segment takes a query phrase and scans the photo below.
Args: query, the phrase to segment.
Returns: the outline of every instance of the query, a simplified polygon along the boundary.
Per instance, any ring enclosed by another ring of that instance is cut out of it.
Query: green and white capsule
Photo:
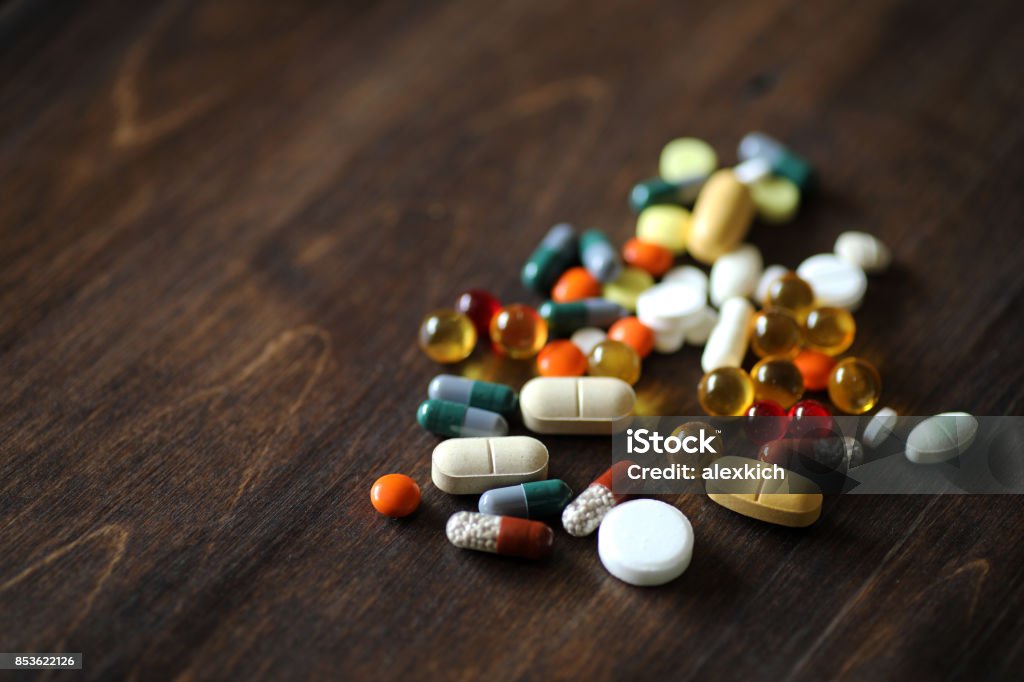
[[[577,238],[572,226],[567,223],[559,223],[552,227],[542,240],[522,269],[521,280],[525,287],[542,295],[548,295],[558,278],[577,261]]]
[[[558,479],[552,479],[526,483],[489,490],[483,493],[479,500],[479,509],[480,513],[523,518],[541,518],[559,515],[572,498],[572,491],[566,483]]]
[[[647,179],[635,185],[630,192],[629,201],[631,209],[638,214],[650,206],[666,204],[673,205],[690,205],[694,203],[708,175],[696,175],[679,181],[668,181],[658,177]]]
[[[605,283],[613,281],[618,278],[622,271],[623,265],[618,253],[605,234],[598,229],[590,229],[583,233],[579,240],[580,259],[585,268],[599,281]]]
[[[738,147],[738,157],[742,161],[758,158],[764,158],[770,163],[772,172],[788,179],[803,191],[811,184],[813,177],[813,171],[810,164],[792,152],[779,142],[767,135],[759,132],[752,132],[744,136],[741,140]]]
[[[567,337],[583,327],[596,327],[607,328],[619,319],[630,314],[623,306],[603,298],[592,298],[566,303],[547,301],[540,306],[538,311],[548,324],[551,336]]]
[[[502,415],[463,404],[444,400],[428,399],[419,406],[417,413],[417,421],[425,429],[438,435],[449,437],[498,437],[508,435],[508,423]]]
[[[517,395],[511,387],[501,384],[486,382],[448,374],[442,374],[435,377],[430,383],[428,389],[428,398],[436,400],[443,400],[467,405],[489,411],[496,412],[508,417],[515,413],[518,402]]]

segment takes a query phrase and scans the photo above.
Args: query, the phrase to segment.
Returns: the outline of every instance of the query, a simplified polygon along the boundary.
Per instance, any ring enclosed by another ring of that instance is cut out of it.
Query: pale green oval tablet
[[[793,182],[780,176],[771,175],[757,181],[750,185],[751,197],[755,206],[760,220],[770,224],[782,224],[791,221],[795,216],[799,207],[800,199],[800,190]]]
[[[672,140],[663,149],[660,157],[659,174],[664,180],[675,182],[695,176],[710,175],[718,166],[717,154],[711,146],[702,140],[695,138],[686,137]]]

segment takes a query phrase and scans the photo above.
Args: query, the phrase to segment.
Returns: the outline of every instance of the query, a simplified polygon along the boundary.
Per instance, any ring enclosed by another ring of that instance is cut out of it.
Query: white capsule
[[[810,285],[820,306],[828,306],[845,308],[851,311],[856,311],[860,304],[866,291],[867,283],[866,275],[860,267],[833,254],[819,254],[810,257],[801,263],[797,270],[798,276]]]
[[[839,235],[835,243],[834,252],[838,257],[859,267],[869,274],[876,274],[885,271],[891,263],[891,252],[887,246],[871,234],[859,231],[848,231]]]
[[[763,259],[760,251],[755,245],[744,244],[718,258],[712,267],[710,277],[710,295],[712,306],[719,307],[726,300],[733,297],[749,297],[754,293],[763,270]]]
[[[764,269],[755,290],[755,300],[759,305],[763,305],[768,293],[768,289],[771,284],[789,271],[786,267],[777,264],[773,264]]]
[[[712,330],[705,347],[701,362],[702,368],[705,373],[721,367],[740,367],[748,346],[750,326],[754,311],[753,306],[746,298],[736,297],[724,302],[720,310],[718,322]]]
[[[692,318],[689,325],[686,330],[686,336],[685,340],[687,344],[695,346],[702,346],[707,343],[709,337],[719,318],[718,314],[712,307],[706,307]]]

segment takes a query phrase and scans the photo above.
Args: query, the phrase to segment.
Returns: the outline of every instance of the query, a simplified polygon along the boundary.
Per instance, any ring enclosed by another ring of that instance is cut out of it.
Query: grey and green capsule
[[[598,327],[607,328],[619,319],[629,315],[629,311],[614,302],[600,298],[592,298],[566,303],[558,303],[551,301],[546,301],[539,307],[538,311],[548,324],[550,335],[558,337],[565,337],[584,327]]]
[[[518,402],[517,395],[511,387],[501,384],[486,382],[448,374],[442,374],[435,377],[428,386],[428,398],[458,403],[502,414],[507,417],[515,413]]]
[[[802,190],[806,189],[811,185],[813,178],[813,171],[810,164],[792,152],[781,143],[765,134],[757,132],[750,132],[741,139],[738,148],[738,156],[741,161],[745,161],[755,158],[764,158],[769,162],[772,168],[772,172],[790,180]]]
[[[550,479],[489,490],[483,493],[479,500],[479,512],[487,514],[525,518],[542,518],[560,514],[572,498],[572,491],[565,482],[557,479]]]
[[[629,203],[633,211],[638,214],[650,206],[663,204],[682,205],[689,205],[694,202],[708,175],[697,175],[675,182],[667,181],[659,177],[647,179],[635,185],[630,192]]]
[[[444,400],[428,399],[419,406],[417,413],[417,421],[425,429],[438,435],[452,437],[498,437],[508,435],[508,423],[502,415],[463,404]]]
[[[577,259],[577,238],[572,226],[567,223],[559,223],[552,227],[542,240],[522,269],[521,280],[525,287],[543,295],[547,295],[563,272],[573,265]]]
[[[584,267],[597,279],[601,282],[612,282],[621,274],[623,266],[617,251],[604,233],[596,229],[590,229],[583,233],[579,240],[579,247],[580,259]]]

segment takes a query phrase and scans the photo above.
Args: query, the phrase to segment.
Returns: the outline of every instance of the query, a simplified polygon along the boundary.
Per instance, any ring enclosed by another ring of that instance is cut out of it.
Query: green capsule
[[[503,516],[511,516],[523,518],[539,518],[559,515],[572,498],[572,491],[564,481],[553,479],[525,483],[517,485],[489,490],[482,494],[479,501],[479,509],[481,513]]]
[[[496,437],[508,435],[508,423],[502,415],[463,404],[444,400],[428,399],[421,404],[417,412],[417,421],[425,429],[438,435],[452,437]]]
[[[659,177],[651,178],[641,182],[634,186],[630,193],[629,202],[633,211],[638,214],[650,206],[663,204],[678,205],[689,205],[694,202],[707,177],[702,175],[698,175],[675,182],[667,181]]]
[[[788,179],[803,191],[813,183],[813,170],[809,164],[776,140],[762,133],[752,132],[744,136],[739,143],[738,152],[739,158],[744,161],[754,158],[765,158],[771,166],[772,172]]]
[[[428,389],[429,398],[459,403],[502,414],[508,417],[515,413],[518,403],[517,395],[511,387],[501,384],[486,382],[448,374],[443,374],[435,377],[430,383]]]
[[[521,281],[525,287],[542,295],[547,295],[563,272],[573,265],[577,259],[577,239],[573,228],[568,223],[560,223],[551,228],[524,266],[521,275]]]
[[[560,337],[567,337],[583,327],[600,327],[607,328],[619,319],[630,314],[626,309],[614,302],[599,297],[566,303],[556,303],[548,300],[540,306],[538,311],[548,324],[550,335]]]

